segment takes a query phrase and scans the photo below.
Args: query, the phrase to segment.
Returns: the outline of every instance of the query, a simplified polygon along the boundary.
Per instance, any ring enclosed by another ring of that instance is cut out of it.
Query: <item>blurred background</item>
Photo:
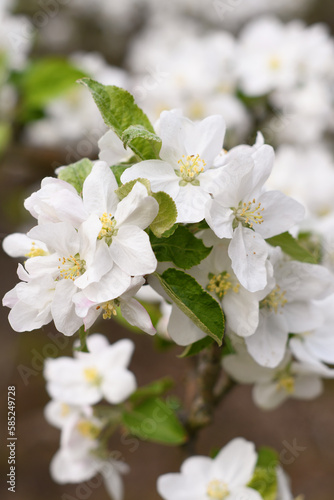
[[[252,143],[259,129],[276,150],[277,160],[271,185],[302,201],[308,207],[304,231],[314,231],[320,237],[306,243],[319,250],[323,264],[334,269],[334,169],[333,136],[334,127],[333,6],[330,0],[304,0],[268,2],[261,0],[172,0],[168,2],[153,0],[36,0],[22,1],[0,0],[0,185],[1,237],[16,231],[24,232],[35,223],[23,207],[23,200],[38,188],[43,177],[54,175],[54,169],[85,157],[98,158],[97,142],[106,129],[87,90],[75,82],[87,75],[105,84],[113,84],[128,89],[154,123],[163,109],[183,108],[185,114],[195,120],[216,113],[222,114],[227,122],[226,150],[240,143]],[[290,400],[277,410],[265,413],[253,405],[250,386],[238,386],[231,391],[216,412],[214,423],[200,434],[195,453],[206,454],[238,435],[261,445],[273,446],[280,454],[282,464],[291,478],[294,495],[304,493],[307,500],[332,500],[334,487],[333,471],[334,455],[334,381],[327,381],[322,396],[310,402]],[[0,308],[1,346],[1,411],[0,432],[5,443],[7,386],[16,385],[17,419],[17,500],[95,499],[108,500],[103,485],[88,492],[76,485],[56,485],[49,476],[49,462],[59,446],[59,431],[48,424],[43,417],[43,409],[48,400],[42,373],[43,358],[72,354],[72,339],[59,335],[50,324],[39,331],[19,334],[10,329],[7,309]],[[125,477],[125,500],[158,499],[155,483],[160,474],[178,470],[187,450],[122,439],[122,435],[115,435],[111,444],[131,466],[131,473]],[[111,343],[127,335],[135,341],[136,348],[131,367],[141,385],[170,374],[176,381],[175,394],[185,399],[184,388],[194,377],[194,362],[177,358],[180,351],[176,346],[158,353],[159,347],[149,336],[136,334],[111,321],[102,321],[95,330],[106,334]],[[16,262],[1,251],[1,297],[16,284]],[[2,499],[12,498],[5,484],[8,469],[6,447],[1,447]]]

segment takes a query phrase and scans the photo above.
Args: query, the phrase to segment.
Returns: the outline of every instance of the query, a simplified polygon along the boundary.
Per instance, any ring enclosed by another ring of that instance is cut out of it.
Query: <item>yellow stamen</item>
[[[256,200],[254,198],[253,200],[243,204],[240,202],[238,209],[234,209],[236,220],[241,222],[248,226],[252,229],[254,224],[261,224],[264,222],[263,215],[264,208],[261,208],[261,203],[256,204]]]
[[[260,308],[266,308],[270,310],[273,310],[276,315],[281,307],[282,309],[287,302],[288,302],[286,298],[285,297],[286,291],[282,292],[278,284],[260,303]]]
[[[192,155],[185,157],[185,155],[178,161],[180,172],[183,182],[188,183],[193,183],[196,179],[198,175],[204,172],[204,168],[206,165],[205,161],[200,158],[198,154],[196,155]]]
[[[117,312],[116,308],[118,305],[117,301],[116,300],[112,300],[110,301],[109,301],[96,307],[97,310],[101,308],[104,310],[103,317],[103,319],[111,319],[113,315],[114,316],[117,316]]]
[[[116,227],[116,221],[110,212],[108,215],[106,212],[100,217],[100,221],[102,222],[102,227],[98,236],[98,239],[105,239],[106,242],[109,246],[112,242],[112,237],[116,235],[118,230]]]
[[[86,271],[86,262],[80,258],[79,253],[74,256],[71,255],[67,258],[63,257],[62,259],[59,259],[60,263],[58,267],[59,273],[58,279],[70,279],[73,281],[80,276]]]
[[[228,496],[229,494],[228,487],[226,483],[215,479],[210,481],[207,488],[207,493],[206,491],[208,498],[209,498],[213,500],[222,500]]]
[[[77,425],[77,429],[80,433],[82,435],[85,437],[92,439],[96,439],[98,437],[100,430],[98,427],[88,420],[81,420]]]
[[[93,367],[91,368],[86,368],[82,371],[84,371],[84,376],[87,382],[88,382],[93,385],[97,385],[100,383],[101,379],[97,369]]]
[[[281,389],[285,390],[287,394],[293,394],[295,391],[295,381],[294,377],[287,375],[285,375],[280,378],[277,383],[277,389]]]
[[[40,256],[44,256],[49,255],[48,252],[47,252],[40,248],[36,247],[36,243],[34,242],[32,242],[31,250],[26,254],[24,255],[29,258]]]
[[[223,298],[229,290],[233,291],[234,293],[238,293],[240,288],[240,283],[233,283],[230,278],[232,278],[230,274],[225,271],[217,275],[208,274],[210,280],[207,286],[207,291],[213,292],[217,295],[219,299]]]

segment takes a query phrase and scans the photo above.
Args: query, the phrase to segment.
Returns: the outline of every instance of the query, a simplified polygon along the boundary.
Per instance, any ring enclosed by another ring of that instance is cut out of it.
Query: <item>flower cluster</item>
[[[114,500],[123,500],[123,491],[122,474],[127,473],[129,469],[126,464],[109,455],[102,437],[107,422],[95,415],[93,405],[104,399],[115,406],[122,403],[136,390],[136,381],[134,375],[127,369],[133,350],[133,343],[127,339],[122,340],[112,345],[101,334],[92,334],[87,341],[89,353],[75,351],[74,358],[66,357],[61,357],[57,359],[47,359],[45,363],[44,375],[47,382],[47,390],[52,399],[45,408],[45,416],[48,422],[61,430],[60,448],[51,461],[50,470],[52,478],[59,483],[77,483],[89,480],[97,474],[102,474],[107,491]]]

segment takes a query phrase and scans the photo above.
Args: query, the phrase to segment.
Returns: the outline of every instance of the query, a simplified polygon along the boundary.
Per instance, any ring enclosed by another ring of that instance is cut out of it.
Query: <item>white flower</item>
[[[248,482],[251,480],[257,460],[257,456],[254,444],[247,441],[242,438],[236,438],[226,445],[214,459],[202,456],[195,456],[188,459],[182,464],[180,473],[170,473],[159,477],[157,485],[158,491],[164,500],[200,500],[204,499],[219,500],[262,500],[261,495],[254,489],[247,487]]]
[[[285,261],[279,248],[271,252],[271,261],[274,267],[274,276],[276,283],[270,292],[260,303],[260,312],[259,325],[255,333],[245,339],[248,351],[257,362],[263,366],[274,367],[278,365],[284,356],[289,333],[301,333],[316,328],[322,324],[323,314],[316,300],[324,298],[330,294],[333,288],[333,278],[330,272],[322,266],[292,261]]]
[[[62,430],[60,448],[53,458],[50,465],[50,472],[53,480],[60,484],[69,483],[77,483],[89,480],[98,473],[102,473],[106,489],[113,500],[122,500],[123,496],[123,485],[121,475],[129,471],[127,464],[118,461],[110,457],[99,457],[98,450],[99,442],[97,438],[101,429],[101,422],[90,415],[79,417],[74,415],[65,425]]]
[[[88,406],[82,406],[74,405],[66,403],[56,400],[50,400],[44,408],[44,416],[48,423],[60,429],[62,429],[73,417],[77,417],[87,415],[91,415],[91,408]]]
[[[177,222],[198,222],[204,218],[204,205],[210,198],[210,193],[214,188],[214,178],[217,172],[213,169],[215,157],[221,152],[225,131],[225,125],[222,117],[218,115],[211,116],[199,122],[193,122],[173,111],[161,113],[158,132],[162,140],[162,145],[160,153],[161,160],[148,160],[137,164],[125,170],[121,177],[123,183],[138,178],[145,178],[149,180],[153,192],[164,191],[170,195],[176,203],[178,214]]]
[[[239,348],[239,353],[230,355],[223,358],[223,366],[227,373],[240,383],[249,384],[254,384],[252,395],[255,404],[262,409],[268,410],[276,408],[289,398],[304,399],[312,399],[318,396],[322,391],[322,382],[319,374],[309,370],[307,366],[299,363],[293,362],[290,353],[287,353],[285,357],[277,367],[273,368],[264,367],[257,364],[247,352]]]
[[[122,142],[113,130],[109,130],[102,136],[98,142],[99,150],[100,148],[99,158],[110,166],[114,165],[121,162],[128,160],[132,155],[133,157],[133,152],[129,149],[124,147]]]
[[[97,162],[83,184],[83,204],[91,222],[100,226],[100,230],[97,236],[100,244],[104,247],[104,252],[108,253],[110,262],[113,266],[100,282],[90,288],[86,295],[91,301],[103,302],[121,295],[129,286],[129,276],[140,276],[154,272],[157,262],[151,247],[148,234],[143,230],[148,227],[157,215],[159,208],[157,201],[147,193],[147,189],[140,182],[136,183],[129,194],[120,201],[115,192],[118,186],[115,177],[105,162]],[[118,281],[123,281],[125,285],[120,293],[114,294]],[[114,269],[118,272],[115,276]]]
[[[85,295],[84,291],[77,294],[72,298],[75,304],[76,314],[82,318],[86,329],[90,328],[97,318],[102,314],[104,319],[109,319],[117,315],[117,307],[119,307],[123,316],[131,325],[135,326],[152,335],[156,333],[156,331],[152,324],[150,317],[145,308],[133,297],[145,282],[144,277],[133,277],[128,288],[123,294],[116,298],[105,302],[99,303],[89,300]]]
[[[268,254],[268,248],[264,239],[281,233],[287,230],[303,218],[304,210],[299,203],[277,191],[264,191],[263,185],[269,176],[273,166],[274,156],[273,149],[269,146],[263,144],[263,139],[260,135],[254,147],[241,146],[233,149],[221,159],[223,163],[217,181],[219,185],[219,191],[214,194],[214,198],[206,204],[206,220],[211,228],[219,238],[227,238],[231,239],[228,251],[229,256],[232,261],[232,268],[240,282],[246,289],[252,292],[264,289],[267,283],[266,261]]]
[[[126,400],[136,388],[136,381],[134,375],[127,368],[131,358],[134,347],[133,342],[125,338],[111,345],[98,334],[97,342],[104,343],[104,349],[100,347],[88,353],[80,353],[80,356],[74,359],[69,357],[60,357],[56,359],[46,359],[45,364],[44,375],[47,381],[47,390],[52,398],[67,404],[82,405],[89,405],[97,403],[103,398],[113,404],[118,404]],[[90,347],[90,343],[97,335],[88,338],[88,348]]]

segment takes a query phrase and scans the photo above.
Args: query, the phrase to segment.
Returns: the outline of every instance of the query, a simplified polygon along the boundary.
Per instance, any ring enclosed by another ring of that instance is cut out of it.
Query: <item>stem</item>
[[[193,444],[199,430],[207,426],[212,422],[215,408],[234,386],[235,384],[227,375],[222,373],[221,358],[221,350],[217,344],[213,344],[201,352],[198,357],[198,363],[196,373],[196,393],[190,405],[189,412],[186,419],[185,426],[187,428],[190,438],[188,445],[189,451],[192,450]]]

